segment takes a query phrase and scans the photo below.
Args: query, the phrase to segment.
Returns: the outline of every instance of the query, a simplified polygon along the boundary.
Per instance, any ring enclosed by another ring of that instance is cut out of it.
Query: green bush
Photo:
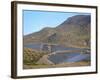
[[[23,63],[26,64],[36,64],[36,62],[44,55],[48,53],[46,52],[41,51],[37,50],[34,50],[30,48],[24,48],[23,59]]]

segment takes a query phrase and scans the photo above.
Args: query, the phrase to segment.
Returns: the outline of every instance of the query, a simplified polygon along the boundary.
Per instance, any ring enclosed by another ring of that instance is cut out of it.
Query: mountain
[[[31,34],[29,34],[25,36],[24,37],[24,44],[37,43],[46,43],[59,44],[67,46],[70,46],[75,47],[73,46],[80,47],[90,47],[90,26],[91,26],[90,24],[91,20],[91,16],[89,15],[77,15],[75,16],[69,17],[69,18],[59,25],[57,26],[55,26],[55,28],[46,27],[39,31]]]

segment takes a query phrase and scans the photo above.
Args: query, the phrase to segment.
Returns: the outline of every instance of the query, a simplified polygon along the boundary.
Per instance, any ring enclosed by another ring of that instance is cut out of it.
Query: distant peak
[[[90,23],[91,20],[91,16],[89,15],[77,15],[70,17],[61,24],[57,27],[59,27],[66,24],[66,25],[71,24],[76,24],[80,25],[81,24],[85,24]]]
[[[46,27],[41,30],[49,30],[54,29],[50,27]]]

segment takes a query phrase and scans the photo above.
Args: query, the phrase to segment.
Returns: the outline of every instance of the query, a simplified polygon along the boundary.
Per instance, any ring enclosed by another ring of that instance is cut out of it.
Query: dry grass
[[[77,67],[86,66],[90,66],[91,65],[89,61],[82,61],[80,62],[69,62],[58,64],[57,64],[53,65],[55,64],[51,65],[42,64],[32,65],[24,65],[23,68],[26,69],[30,69],[43,68],[51,68],[64,67]]]

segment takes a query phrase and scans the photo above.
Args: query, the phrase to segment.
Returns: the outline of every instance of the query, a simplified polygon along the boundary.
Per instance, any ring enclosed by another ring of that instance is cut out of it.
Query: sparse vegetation
[[[23,59],[24,57],[23,62],[25,64],[29,64],[27,65],[32,64],[36,65],[36,62],[44,55],[49,53],[37,50],[34,50],[30,48],[24,48],[24,52]]]
[[[88,47],[89,49],[90,45],[90,25],[91,27],[90,22],[90,15],[79,15],[71,17],[70,18],[66,20],[61,24],[59,26],[55,26],[55,28],[46,27],[41,30],[38,32],[34,33],[24,36],[24,44],[35,43],[41,43],[39,42],[43,43],[62,44],[63,44],[67,46],[71,46],[74,47],[72,46],[83,47]]]
[[[25,36],[24,37],[24,45],[36,43],[42,43],[40,44],[44,43],[53,44],[62,45],[67,48],[67,47],[71,48],[69,47],[76,48],[80,48],[84,49],[79,53],[86,54],[84,55],[89,54],[90,56],[90,51],[91,51],[90,47],[91,39],[90,40],[91,36],[90,37],[91,30],[90,32],[91,24],[90,26],[91,21],[90,21],[91,16],[89,15],[77,15],[72,17],[71,17],[66,20],[62,23],[54,28],[46,27],[41,30],[38,32],[32,33]],[[53,67],[66,67],[83,66],[89,66],[90,64],[90,60],[85,60],[77,62],[72,62],[74,63],[68,62],[67,61],[63,63],[64,62],[57,64],[44,64],[50,60],[47,58],[51,56],[47,53],[49,53],[50,52],[46,51],[48,47],[44,49],[43,50],[43,51],[31,49],[32,48],[26,48],[24,47],[23,60],[24,66],[22,66],[26,69],[27,67],[28,69],[35,68]],[[40,64],[36,63],[40,60],[41,63],[41,58],[42,58],[43,62],[42,64],[38,63]],[[49,56],[44,59],[44,56],[46,56],[46,54],[49,55]],[[74,50],[73,55],[75,52]],[[57,62],[59,59],[58,57]],[[76,58],[75,59],[76,61]]]

